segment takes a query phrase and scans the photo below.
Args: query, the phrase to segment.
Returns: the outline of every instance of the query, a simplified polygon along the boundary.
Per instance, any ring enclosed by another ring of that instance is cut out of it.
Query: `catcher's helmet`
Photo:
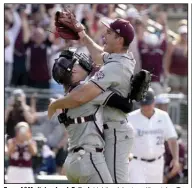
[[[59,57],[59,58],[55,60],[55,64],[53,65],[52,72],[53,79],[59,84],[64,84],[65,86],[69,86],[71,82],[71,78],[72,72],[73,63],[69,60],[64,57]]]
[[[72,71],[73,65],[78,63],[82,68],[90,74],[92,70],[92,64],[90,59],[84,54],[77,54],[70,50],[63,50],[58,59],[55,60],[55,63],[52,70],[52,75],[54,80],[59,84],[64,84],[65,86],[69,86],[72,84],[71,81]]]

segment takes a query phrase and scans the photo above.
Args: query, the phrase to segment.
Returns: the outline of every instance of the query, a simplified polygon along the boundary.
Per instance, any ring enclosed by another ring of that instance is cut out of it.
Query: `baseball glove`
[[[56,26],[56,30],[55,34],[56,34],[60,37],[64,39],[73,40],[79,40],[80,38],[78,34],[78,33],[73,32],[72,30],[66,27],[61,27],[57,28]]]
[[[55,21],[56,31],[60,37],[64,39],[75,40],[79,40],[80,38],[78,34],[80,32],[84,30],[84,26],[79,22],[76,20],[75,16],[71,11],[67,10],[63,11],[64,12],[57,11],[55,15]]]
[[[141,71],[133,76],[131,80],[131,91],[128,97],[130,100],[134,100],[138,102],[142,100],[145,96],[145,95],[149,88],[151,81],[152,74],[149,71],[145,70],[142,69]]]

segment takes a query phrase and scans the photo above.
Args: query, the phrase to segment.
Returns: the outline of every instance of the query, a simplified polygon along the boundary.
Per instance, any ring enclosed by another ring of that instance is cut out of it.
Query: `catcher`
[[[107,27],[107,31],[105,35],[105,43],[104,48],[100,47],[91,40],[86,34],[82,25],[77,22],[73,14],[68,11],[66,12],[56,13],[56,22],[57,32],[59,32],[60,36],[64,38],[72,30],[75,37],[74,39],[81,39],[88,48],[92,57],[94,62],[98,64],[104,64],[101,68],[90,80],[77,90],[72,91],[69,95],[50,104],[48,111],[50,119],[57,109],[66,108],[75,108],[91,101],[102,93],[110,89],[122,96],[127,98],[131,90],[131,77],[132,77],[135,65],[135,61],[131,53],[127,53],[128,48],[134,37],[134,29],[130,23],[122,19],[118,19],[109,24],[104,23]],[[128,156],[132,147],[134,134],[132,126],[127,122],[126,113],[124,113],[120,110],[106,106],[104,109],[104,128],[105,146],[104,155],[114,183],[128,183]],[[105,104],[108,99],[104,102]]]

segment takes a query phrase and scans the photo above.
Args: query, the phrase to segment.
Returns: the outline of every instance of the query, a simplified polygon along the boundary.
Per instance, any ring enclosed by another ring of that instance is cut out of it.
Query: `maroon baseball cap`
[[[123,19],[117,18],[119,19],[113,20],[112,21],[107,23],[107,21],[102,21],[102,22],[107,28],[111,29],[115,32],[120,36],[124,38],[126,44],[128,45],[133,41],[135,33],[135,31],[133,27],[129,21]]]

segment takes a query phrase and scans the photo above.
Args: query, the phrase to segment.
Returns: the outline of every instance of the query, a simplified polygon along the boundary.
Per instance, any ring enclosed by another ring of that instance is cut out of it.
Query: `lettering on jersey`
[[[103,71],[99,71],[95,73],[95,76],[97,80],[99,80],[103,78],[104,78],[105,75],[104,75]]]
[[[142,136],[152,134],[150,135],[159,134],[163,134],[163,130],[159,129],[149,130],[145,130],[137,129],[137,136]]]
[[[156,145],[163,145],[164,143],[164,137],[162,136],[157,136],[157,140]]]

